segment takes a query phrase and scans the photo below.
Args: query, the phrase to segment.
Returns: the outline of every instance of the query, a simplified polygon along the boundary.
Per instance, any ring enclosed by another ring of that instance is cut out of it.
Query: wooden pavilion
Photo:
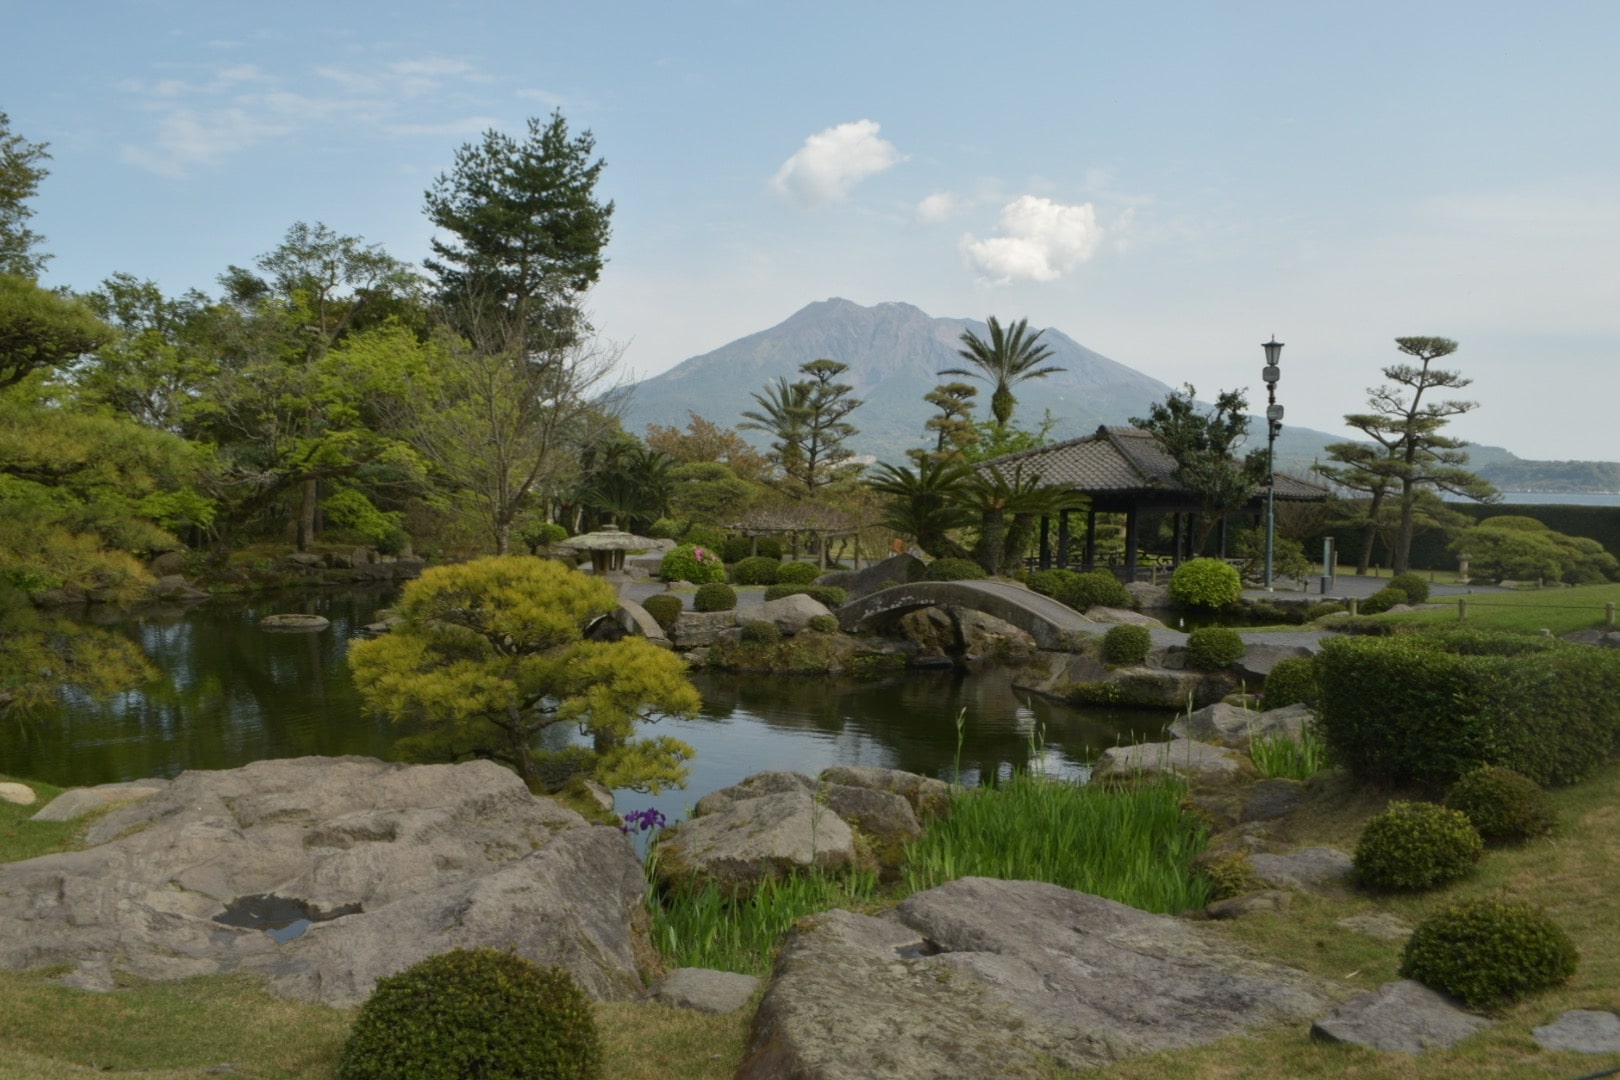
[[[1174,538],[1170,561],[1173,566],[1189,556],[1200,499],[1175,479],[1175,462],[1150,433],[1137,428],[1102,426],[1093,434],[987,461],[976,467],[982,471],[998,467],[1005,476],[1020,466],[1025,476],[1038,475],[1045,484],[1062,486],[1089,499],[1079,559],[1075,561],[1069,510],[1058,515],[1054,550],[1050,518],[1041,519],[1038,566],[1092,570],[1098,566],[1096,528],[1098,513],[1125,514],[1125,542],[1123,562],[1116,567],[1126,581],[1135,580],[1140,558],[1139,522],[1143,514],[1173,514]],[[1274,478],[1276,501],[1325,501],[1331,493],[1327,486],[1280,472]],[[1263,485],[1244,511],[1263,518],[1267,492]],[[1225,545],[1225,524],[1222,520],[1219,536],[1223,553]]]

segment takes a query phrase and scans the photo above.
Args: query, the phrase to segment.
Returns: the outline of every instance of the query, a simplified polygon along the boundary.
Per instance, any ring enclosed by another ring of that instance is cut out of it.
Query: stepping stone
[[[1448,998],[1413,980],[1401,980],[1357,997],[1341,1005],[1312,1025],[1311,1036],[1324,1041],[1348,1043],[1383,1051],[1395,1051],[1415,1054],[1434,1049],[1443,1049],[1492,1025],[1489,1021],[1461,1010]]]
[[[760,979],[749,975],[699,968],[681,968],[669,973],[649,988],[645,995],[646,999],[656,1001],[668,1006],[715,1014],[731,1014],[744,1007],[760,984]]]
[[[24,784],[9,782],[0,783],[0,799],[13,804],[25,806],[30,805],[37,801],[37,795],[33,790]]]
[[[1567,1050],[1591,1054],[1620,1052],[1620,1016],[1608,1011],[1572,1010],[1564,1013],[1552,1024],[1534,1028],[1531,1033],[1538,1045],[1546,1050]]]

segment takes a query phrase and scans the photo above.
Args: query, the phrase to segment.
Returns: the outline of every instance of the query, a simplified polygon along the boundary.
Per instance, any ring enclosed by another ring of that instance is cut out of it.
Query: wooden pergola
[[[852,516],[839,509],[812,503],[794,503],[749,511],[741,520],[731,525],[730,529],[750,538],[753,542],[751,552],[757,555],[759,536],[807,535],[815,538],[818,551],[818,565],[825,569],[828,557],[828,540],[855,538],[855,566],[860,566],[859,524]]]
[[[1179,564],[1195,533],[1192,527],[1201,508],[1200,498],[1175,479],[1175,462],[1150,433],[1137,428],[1102,426],[1093,434],[987,461],[977,466],[980,471],[999,469],[1005,476],[1014,468],[1088,499],[1079,560],[1073,558],[1075,544],[1067,509],[1057,516],[1055,549],[1052,540],[1052,520],[1042,517],[1038,566],[1091,570],[1097,567],[1096,523],[1099,512],[1125,514],[1125,553],[1121,573],[1127,582],[1136,579],[1139,557],[1138,523],[1142,514],[1172,514],[1175,522],[1171,565]],[[1274,480],[1276,501],[1325,501],[1331,494],[1327,487],[1293,475],[1277,473]],[[1244,512],[1263,516],[1267,490],[1261,487]],[[1225,520],[1220,524],[1220,548],[1225,548]]]

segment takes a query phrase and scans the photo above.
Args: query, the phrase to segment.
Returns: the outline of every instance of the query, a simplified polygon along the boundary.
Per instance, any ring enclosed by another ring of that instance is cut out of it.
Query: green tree
[[[62,368],[112,338],[115,333],[82,301],[41,288],[28,277],[6,273],[0,275],[0,390],[17,384],[35,372]]]
[[[427,727],[403,746],[415,755],[441,761],[483,756],[509,765],[533,788],[547,778],[558,784],[570,771],[587,773],[609,787],[653,791],[684,783],[691,746],[668,736],[635,738],[635,724],[666,716],[693,717],[701,701],[679,657],[636,636],[610,643],[585,641],[585,628],[618,605],[611,585],[548,560],[498,556],[430,569],[406,587],[398,609],[402,622],[389,634],[351,646],[349,659],[357,688],[369,706],[399,723]],[[589,752],[537,752],[533,743],[542,730],[571,724],[593,739]]]
[[[933,558],[965,557],[967,553],[951,536],[954,531],[973,524],[975,517],[964,504],[974,474],[968,466],[940,457],[930,457],[915,462],[915,468],[878,464],[866,481],[869,487],[883,498],[881,524],[901,535],[911,537],[920,549]]]
[[[1171,392],[1164,402],[1152,404],[1147,418],[1131,418],[1130,425],[1149,432],[1175,463],[1174,475],[1178,482],[1200,500],[1200,527],[1195,542],[1195,553],[1202,552],[1211,534],[1222,519],[1242,509],[1268,477],[1266,455],[1257,452],[1240,461],[1236,455],[1246,439],[1248,429],[1247,402],[1242,390],[1221,391],[1211,412],[1201,411],[1196,401],[1196,390],[1190,384]]]
[[[960,340],[965,347],[958,353],[975,367],[940,370],[939,375],[957,375],[985,380],[995,386],[990,403],[996,426],[1005,428],[1017,404],[1011,388],[1019,382],[1061,372],[1066,369],[1054,366],[1040,367],[1051,355],[1051,347],[1038,342],[1044,331],[1028,334],[1026,317],[1004,329],[993,314],[988,318],[989,340],[984,340],[971,330],[963,333]]]
[[[39,182],[49,173],[40,163],[49,159],[46,143],[31,143],[21,136],[11,132],[8,115],[0,111],[0,274],[16,275],[31,279],[37,277],[50,256],[33,250],[43,238],[26,227],[34,212],[26,203],[35,195]]]
[[[92,311],[118,332],[73,369],[73,382],[81,399],[103,404],[155,429],[179,433],[188,431],[193,415],[206,408],[206,394],[220,369],[206,338],[209,298],[194,290],[177,299],[166,298],[156,283],[119,272],[83,298]]]
[[[763,481],[770,463],[733,429],[723,428],[693,412],[689,412],[689,423],[684,431],[673,426],[649,424],[645,441],[649,448],[668,455],[681,464],[720,463],[728,467],[734,475],[750,483]]]
[[[773,437],[768,458],[780,468],[788,485],[794,493],[814,497],[819,489],[834,481],[836,469],[853,455],[844,443],[859,432],[846,418],[863,403],[852,396],[853,386],[835,381],[849,369],[847,364],[827,359],[819,359],[802,364],[798,370],[806,377],[791,384],[782,376],[762,394],[752,395],[761,408],[744,412],[739,430],[756,430]]]
[[[1495,488],[1467,468],[1468,456],[1463,450],[1467,443],[1440,433],[1451,418],[1476,409],[1476,402],[1452,399],[1436,400],[1431,392],[1466,388],[1472,381],[1453,371],[1433,367],[1433,362],[1457,351],[1458,343],[1442,337],[1405,337],[1395,339],[1398,350],[1418,362],[1393,364],[1382,369],[1389,383],[1369,390],[1370,413],[1346,415],[1345,423],[1370,437],[1378,449],[1370,455],[1354,448],[1357,444],[1339,444],[1328,449],[1339,465],[1323,468],[1324,473],[1344,484],[1373,492],[1369,516],[1375,521],[1386,493],[1398,499],[1399,513],[1391,561],[1396,574],[1410,570],[1410,549],[1415,530],[1420,493],[1426,489],[1437,489],[1482,501],[1495,499]],[[1365,557],[1359,572],[1365,572]]]
[[[1455,554],[1468,556],[1472,573],[1490,580],[1543,580],[1575,585],[1599,584],[1620,579],[1620,563],[1595,540],[1558,533],[1534,518],[1512,515],[1499,515],[1483,519],[1477,525],[1460,532],[1449,548]]]
[[[960,459],[973,450],[980,440],[973,419],[973,404],[978,392],[977,388],[968,383],[952,382],[937,386],[925,396],[925,401],[939,411],[938,415],[932,416],[925,422],[925,429],[935,435],[934,457],[953,456]]]
[[[1045,484],[1038,473],[1027,472],[1020,462],[1007,469],[997,466],[984,466],[974,470],[963,490],[961,501],[977,517],[979,535],[974,557],[989,574],[1010,574],[1020,569],[1035,536],[1035,525],[1040,518],[1067,509],[1082,509],[1089,503],[1086,497],[1058,485]]]

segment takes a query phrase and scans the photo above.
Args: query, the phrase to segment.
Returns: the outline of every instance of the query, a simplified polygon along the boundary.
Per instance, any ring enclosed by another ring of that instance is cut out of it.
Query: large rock
[[[926,577],[927,563],[913,555],[901,553],[856,571],[835,571],[821,576],[817,583],[845,588],[848,600],[852,601],[890,587],[922,580]]]
[[[1416,1054],[1427,1050],[1445,1048],[1492,1025],[1486,1020],[1463,1011],[1448,998],[1415,981],[1402,980],[1362,995],[1338,1007],[1312,1024],[1311,1036],[1325,1041],[1348,1043],[1383,1051],[1395,1051]]]
[[[540,963],[565,966],[592,995],[629,998],[640,990],[635,958],[644,882],[631,845],[613,828],[589,826],[579,815],[531,794],[513,773],[490,762],[408,767],[362,758],[303,758],[260,762],[230,771],[183,773],[158,794],[106,814],[86,830],[88,849],[0,866],[0,968],[14,970],[60,963],[77,963],[76,984],[110,987],[118,974],[162,980],[236,970],[260,973],[282,994],[349,1006],[367,997],[375,979],[455,946],[511,948]],[[219,917],[276,906],[273,898],[315,923],[302,935],[280,943],[261,927],[224,924]]]
[[[33,815],[31,820],[53,822],[71,821],[95,812],[117,805],[147,798],[165,790],[171,783],[163,778],[139,781],[105,784],[87,788],[75,788],[66,790]]]
[[[1098,606],[1086,609],[1086,617],[1098,623],[1114,625],[1137,625],[1155,629],[1167,629],[1166,625],[1159,619],[1131,609]]]
[[[1089,1069],[1135,1054],[1200,1045],[1252,1027],[1318,1015],[1333,1001],[1325,984],[1296,970],[1248,959],[1186,921],[1148,914],[1108,900],[1036,882],[965,878],[913,896],[879,919],[837,910],[802,921],[785,943],[755,1021],[737,1080],[800,1076],[828,1080],[1050,1076],[1052,1065]]]
[[[783,635],[796,634],[807,627],[811,619],[820,616],[831,616],[832,612],[822,603],[805,594],[793,594],[763,604],[749,613],[750,619],[773,622]]]
[[[946,815],[950,808],[951,790],[949,785],[939,779],[905,771],[867,766],[834,766],[823,770],[819,777],[821,781],[830,784],[866,788],[898,794],[908,802],[918,820],[924,822]]]
[[[1562,1014],[1551,1024],[1534,1028],[1531,1033],[1538,1045],[1547,1050],[1568,1050],[1587,1054],[1620,1052],[1620,1017],[1613,1012],[1601,1010],[1571,1010]]]
[[[1312,656],[1316,650],[1306,646],[1296,646],[1261,643],[1251,643],[1246,646],[1244,654],[1234,667],[1237,673],[1253,690],[1258,691],[1265,678],[1279,660]]]
[[[1312,847],[1281,854],[1264,853],[1252,855],[1249,860],[1260,880],[1272,886],[1292,888],[1305,892],[1336,894],[1348,886],[1353,872],[1353,859],[1344,852],[1328,847]]]
[[[1314,716],[1308,707],[1299,705],[1263,712],[1255,712],[1221,701],[1174,720],[1169,729],[1174,735],[1241,750],[1248,750],[1253,739],[1282,736],[1298,741],[1302,736],[1306,723]]]
[[[670,972],[648,988],[644,998],[672,1007],[713,1014],[730,1014],[744,1007],[760,985],[760,978],[743,974],[699,968],[681,968]]]
[[[1226,748],[1186,739],[1177,738],[1166,742],[1146,743],[1108,748],[1100,754],[1093,768],[1092,778],[1097,781],[1128,781],[1169,775],[1209,785],[1232,784],[1254,779],[1255,771],[1248,759]]]
[[[961,661],[971,669],[990,663],[1017,663],[1028,659],[1040,651],[1034,635],[1006,621],[991,615],[968,608],[952,607],[949,612],[956,625]]]
[[[762,881],[815,867],[829,871],[853,866],[858,858],[850,826],[809,791],[784,791],[731,801],[663,830],[658,842],[657,874],[661,882],[703,885],[712,882],[727,896],[749,896]]]
[[[737,611],[701,612],[687,610],[681,612],[677,618],[670,636],[675,647],[682,650],[714,644],[725,630],[737,624]]]

